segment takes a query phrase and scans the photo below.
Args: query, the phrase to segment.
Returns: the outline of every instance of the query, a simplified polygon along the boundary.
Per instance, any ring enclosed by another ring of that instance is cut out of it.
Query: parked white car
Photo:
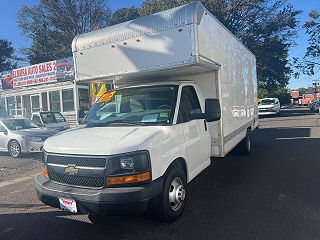
[[[279,116],[280,114],[280,102],[278,98],[262,98],[264,99],[259,99],[259,103],[258,108],[259,112],[259,116],[266,115],[274,115]]]

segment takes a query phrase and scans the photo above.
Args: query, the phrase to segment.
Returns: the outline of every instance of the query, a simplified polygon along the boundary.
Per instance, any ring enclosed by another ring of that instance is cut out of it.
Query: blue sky
[[[12,41],[15,48],[18,49],[23,47],[27,47],[30,43],[30,41],[21,35],[21,33],[17,26],[16,17],[17,11],[24,5],[31,6],[35,4],[40,0],[3,0],[2,5],[0,9],[0,38],[4,38]],[[320,0],[288,0],[296,9],[303,10],[303,12],[300,17],[300,19],[303,23],[308,17],[308,13],[312,9],[316,9],[320,10]],[[292,47],[289,52],[290,58],[295,57],[302,57],[304,53],[307,46],[307,37],[304,33],[304,31],[300,26],[299,31],[299,35],[296,46]],[[296,79],[292,78],[289,85],[290,88],[297,88],[302,86],[306,87],[311,85],[313,79],[320,79],[320,71],[315,76],[311,77],[301,75],[300,79]],[[140,6],[143,0],[109,0],[109,5],[113,11],[121,7]]]

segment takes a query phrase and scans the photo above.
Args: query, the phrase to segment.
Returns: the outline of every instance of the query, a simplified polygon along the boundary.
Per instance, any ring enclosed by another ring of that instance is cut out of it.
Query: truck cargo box
[[[220,98],[223,119],[218,123],[210,123],[212,135],[212,155],[223,156],[228,152],[244,137],[245,129],[250,128],[254,129],[258,125],[257,96],[256,63],[255,56],[227,29],[198,1],[182,6],[81,35],[75,38],[72,45],[76,74],[76,81],[98,81],[111,79],[120,85],[134,85],[141,81],[162,81],[173,80],[196,81],[204,98]]]

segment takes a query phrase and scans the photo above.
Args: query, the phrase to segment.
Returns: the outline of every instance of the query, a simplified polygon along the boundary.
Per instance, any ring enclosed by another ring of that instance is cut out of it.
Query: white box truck
[[[152,209],[161,220],[174,221],[182,214],[188,196],[187,184],[210,165],[210,157],[223,157],[236,146],[241,153],[246,154],[250,152],[250,134],[258,125],[256,66],[255,56],[235,37],[198,1],[189,4],[120,24],[77,36],[72,43],[77,82],[90,81],[113,80],[116,88],[104,94],[93,106],[80,126],[52,137],[45,141],[41,171],[44,173],[36,178],[36,189],[40,200],[47,205],[78,213],[89,213],[90,220],[97,221],[103,215],[129,214]]]

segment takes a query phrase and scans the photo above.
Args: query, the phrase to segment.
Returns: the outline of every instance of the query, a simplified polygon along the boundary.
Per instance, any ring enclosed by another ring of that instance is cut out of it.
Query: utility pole
[[[317,88],[320,84],[320,80],[313,80],[312,83],[313,81],[314,93],[314,99],[317,100],[318,100],[317,97]]]

